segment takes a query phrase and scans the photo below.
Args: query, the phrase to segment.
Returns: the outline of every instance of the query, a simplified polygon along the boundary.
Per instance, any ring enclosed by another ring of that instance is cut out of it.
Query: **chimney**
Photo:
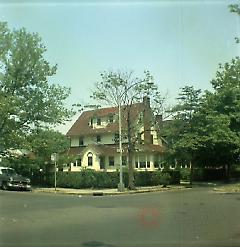
[[[144,144],[152,144],[151,128],[152,114],[150,106],[150,98],[146,96],[143,99],[143,103],[144,107],[143,114],[144,122],[143,120],[144,126]]]
[[[163,118],[163,116],[161,115],[157,115],[155,116],[156,120],[156,123],[160,126],[162,126]]]
[[[145,107],[150,108],[150,98],[148,96],[144,96],[143,99],[144,107],[147,108]]]

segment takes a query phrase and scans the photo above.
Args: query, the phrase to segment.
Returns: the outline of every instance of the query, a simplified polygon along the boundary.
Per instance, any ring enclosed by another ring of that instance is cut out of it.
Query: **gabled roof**
[[[90,119],[95,117],[106,117],[112,114],[118,114],[118,107],[110,107],[108,108],[104,108],[93,110],[83,112],[70,129],[67,133],[66,135],[69,136],[80,136],[93,135],[107,133],[114,133],[118,132],[118,122],[110,123],[108,123],[106,127],[100,128],[93,128],[89,124]],[[126,116],[127,112],[127,109],[130,109],[130,114],[131,122],[135,122],[138,118],[140,114],[140,113],[144,111],[144,103],[135,103],[137,104],[133,104],[130,108],[125,107],[127,106],[122,106],[122,126],[123,128],[127,126]]]

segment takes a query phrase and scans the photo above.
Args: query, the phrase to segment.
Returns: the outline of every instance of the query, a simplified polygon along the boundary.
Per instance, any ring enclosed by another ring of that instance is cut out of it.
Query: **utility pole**
[[[122,150],[123,152],[122,147],[122,129],[121,112],[121,104],[120,100],[118,105],[119,125],[119,156],[120,172],[120,183],[118,185],[118,191],[123,192],[124,190],[123,176],[122,165]]]
[[[51,161],[54,162],[54,188],[56,194],[57,180],[57,153],[53,153],[51,156]]]

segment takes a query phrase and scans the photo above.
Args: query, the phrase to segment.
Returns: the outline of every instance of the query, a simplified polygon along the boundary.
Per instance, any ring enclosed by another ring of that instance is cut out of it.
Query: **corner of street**
[[[91,188],[87,189],[82,189],[62,188],[56,188],[56,191],[54,187],[48,188],[33,188],[32,192],[37,193],[41,192],[48,193],[68,194],[73,195],[91,195],[95,196],[110,195],[117,195],[134,194],[139,193],[160,192],[167,192],[180,190],[184,190],[191,189],[187,186],[183,185],[172,185],[167,187],[159,186],[139,187],[138,187],[134,190],[130,190],[126,189],[122,192],[118,191],[117,188],[92,189]]]

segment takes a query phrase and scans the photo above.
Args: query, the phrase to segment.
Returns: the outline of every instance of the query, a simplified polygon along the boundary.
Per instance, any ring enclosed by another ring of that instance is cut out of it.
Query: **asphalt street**
[[[42,193],[6,191],[0,191],[0,247],[46,247],[68,246],[89,247],[132,247],[187,246],[212,246],[221,247],[240,246],[240,194],[227,194],[214,192],[209,188],[193,188],[192,190],[169,192],[158,192],[138,194],[111,196],[79,196]]]

